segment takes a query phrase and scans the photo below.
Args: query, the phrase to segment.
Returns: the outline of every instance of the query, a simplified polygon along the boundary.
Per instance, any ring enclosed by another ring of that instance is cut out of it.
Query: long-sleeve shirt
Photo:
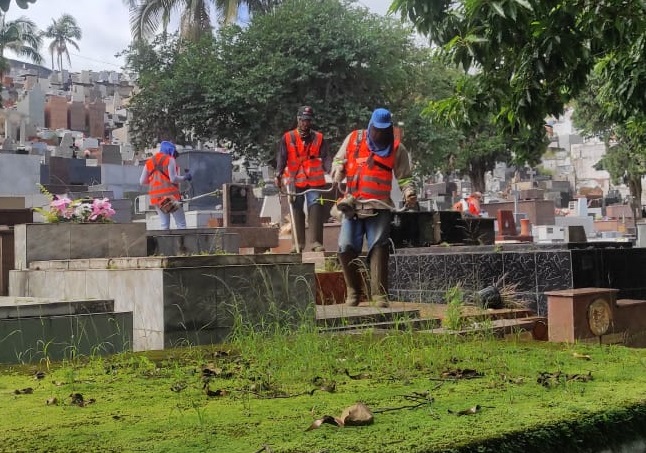
[[[396,150],[395,163],[392,171],[403,194],[408,190],[415,191],[415,187],[411,167],[409,152],[401,142]],[[345,176],[345,165],[347,161],[347,150],[352,134],[351,132],[344,140],[339,150],[334,157],[332,167],[332,172],[340,172]],[[370,210],[375,209],[384,209],[388,206],[394,209],[395,205],[391,197],[386,200],[376,202],[356,203],[355,207],[358,211],[362,209]]]
[[[278,176],[282,175],[287,165],[287,146],[285,134],[284,133],[279,142],[276,158],[276,175]],[[332,156],[329,150],[328,142],[323,137],[320,149],[320,156],[325,172],[330,173],[332,162]],[[304,143],[308,143],[312,141],[314,131],[311,130],[309,137],[303,138]]]
[[[184,181],[185,177],[177,173],[177,165],[175,160],[173,157],[169,157],[168,166],[168,177],[172,183],[178,183]],[[145,165],[139,180],[140,185],[148,185],[150,174]]]

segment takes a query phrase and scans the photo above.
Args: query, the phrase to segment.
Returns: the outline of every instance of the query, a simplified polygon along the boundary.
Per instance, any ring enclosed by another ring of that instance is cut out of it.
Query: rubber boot
[[[309,241],[311,245],[311,251],[320,252],[324,251],[323,242],[323,225],[324,221],[323,216],[323,205],[317,203],[310,206],[308,210],[308,222],[309,230],[308,228]]]
[[[305,243],[305,213],[300,209],[292,209],[294,217],[292,224],[292,241],[293,245],[292,252],[293,253],[297,252],[296,245],[298,239],[298,251],[302,253],[304,251]]]
[[[388,272],[389,250],[388,245],[381,245],[379,246],[374,246],[370,254],[370,281],[371,299],[373,303],[380,307],[389,307],[388,294]]]
[[[339,253],[338,258],[341,265],[346,286],[346,295],[345,304],[349,306],[358,306],[360,298],[362,281],[360,271],[360,263],[358,259],[358,253],[351,251]]]

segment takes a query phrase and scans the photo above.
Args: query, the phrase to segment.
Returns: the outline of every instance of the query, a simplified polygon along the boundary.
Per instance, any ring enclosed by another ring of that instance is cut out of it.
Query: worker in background
[[[378,108],[373,112],[367,129],[353,131],[345,139],[333,160],[332,179],[339,184],[346,177],[347,187],[345,197],[337,202],[336,208],[344,213],[341,224],[338,258],[342,266],[346,288],[346,305],[353,306],[358,305],[362,288],[361,263],[358,258],[363,246],[364,235],[367,242],[368,258],[370,274],[370,293],[371,301],[380,307],[388,307],[388,269],[391,219],[394,204],[390,197],[394,174],[402,191],[405,208],[415,208],[418,204],[416,190],[413,183],[409,154],[403,144],[395,137],[391,113],[386,108]]]
[[[482,198],[482,193],[476,191],[472,193],[467,197],[460,200],[453,205],[453,210],[460,212],[465,216],[472,217],[481,217],[481,209],[480,205]]]
[[[183,176],[179,174],[179,169],[175,159],[178,155],[175,145],[169,141],[162,141],[158,152],[147,160],[140,178],[140,185],[148,185],[148,192],[151,204],[155,207],[160,219],[160,229],[165,230],[170,230],[170,219],[171,213],[178,229],[186,229],[185,215],[181,202],[179,183],[183,181],[192,181],[192,175],[188,170]]]
[[[285,132],[279,142],[276,160],[277,164],[277,174],[275,183],[278,188],[283,188],[289,193],[298,195],[288,197],[288,201],[292,204],[290,212],[293,216],[292,223],[293,252],[302,252],[305,246],[305,214],[303,209],[305,201],[308,210],[309,240],[312,251],[324,251],[323,243],[324,201],[320,191],[308,189],[322,189],[326,185],[325,174],[330,171],[331,159],[328,150],[328,145],[321,132],[315,131],[311,128],[314,118],[313,108],[309,106],[303,106],[298,109],[296,129]]]

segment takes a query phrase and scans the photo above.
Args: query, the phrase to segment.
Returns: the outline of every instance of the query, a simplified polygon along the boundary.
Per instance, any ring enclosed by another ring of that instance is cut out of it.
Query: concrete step
[[[50,316],[81,315],[97,313],[109,313],[114,312],[114,300],[109,299],[101,300],[87,300],[83,299],[69,300],[64,300],[52,298],[28,297],[18,297],[6,296],[0,298],[0,319],[12,319]]]
[[[503,337],[507,335],[524,332],[529,332],[534,340],[547,341],[547,318],[538,316],[530,316],[528,317],[513,319],[492,319],[482,322],[476,322],[470,327],[460,330],[452,330],[441,327],[427,330],[420,331],[420,332],[433,334],[464,335],[472,335],[479,332],[489,332],[497,337]]]
[[[454,331],[442,328],[441,324],[446,312],[446,304],[426,304],[399,302],[392,302],[390,307],[386,308],[375,307],[364,302],[356,307],[351,307],[341,304],[317,306],[317,324],[322,332],[357,333],[369,328],[376,332],[386,332],[393,329],[403,330],[411,328],[418,331],[439,334],[465,335],[480,331],[489,331],[498,337],[521,331],[530,332],[535,339],[547,340],[547,322],[546,318],[534,316],[533,312],[528,309],[482,309],[472,306],[465,306],[462,318],[472,327],[459,331]]]
[[[383,308],[366,305],[361,305],[354,307],[347,306],[344,304],[337,304],[333,305],[322,305],[316,306],[317,311],[316,322],[318,327],[337,327],[341,326],[369,324],[389,322],[393,323],[402,322],[408,319],[416,319],[420,318],[420,313],[418,309],[400,308],[395,308],[391,307]]]
[[[413,318],[411,319],[403,318],[401,319],[392,321],[376,322],[366,322],[359,324],[349,324],[320,327],[318,331],[326,333],[339,333],[343,332],[350,333],[353,331],[357,331],[367,329],[372,329],[377,331],[394,330],[407,330],[411,329],[416,331],[421,330],[427,330],[439,327],[441,324],[441,320],[434,318]]]
[[[477,312],[471,313],[466,313],[460,317],[462,317],[470,322],[476,322],[483,321],[488,319],[492,320],[505,319],[520,319],[529,317],[535,315],[532,310],[524,308],[520,308],[518,309],[482,309]]]

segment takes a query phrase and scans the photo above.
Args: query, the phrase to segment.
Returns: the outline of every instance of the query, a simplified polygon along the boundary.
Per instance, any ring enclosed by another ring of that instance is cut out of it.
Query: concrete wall
[[[128,224],[97,224],[58,223],[56,224],[23,224],[14,226],[15,269],[27,269],[31,261],[48,260],[58,260],[106,257],[146,256],[147,252],[145,225],[136,223]]]
[[[40,166],[41,156],[10,154],[0,154],[0,194],[5,196],[10,195],[20,195],[35,194],[39,193],[38,183],[40,183]]]
[[[133,312],[133,350],[156,350],[177,345],[196,344],[208,344],[223,341],[231,331],[237,315],[249,327],[260,323],[287,322],[295,326],[307,317],[314,317],[314,283],[314,264],[301,264],[299,255],[213,255],[209,256],[126,258],[34,262],[30,270],[10,271],[10,296],[80,299],[114,300],[115,312]]]
[[[17,110],[22,113],[28,116],[30,124],[36,127],[43,127],[45,124],[45,94],[38,84],[32,89],[26,93],[25,97],[17,103]]]
[[[177,160],[182,170],[189,168],[193,176],[190,187],[191,196],[195,196],[221,189],[223,184],[232,182],[232,158],[230,154],[211,151],[188,151],[180,154]],[[190,203],[188,209],[214,209],[218,205],[222,205],[222,197],[206,197]]]
[[[130,350],[132,346],[132,313],[96,313],[80,315],[50,316],[10,319],[0,319],[0,363],[37,363],[42,360],[60,360],[84,355],[89,357],[98,354],[112,354]]]
[[[100,166],[101,174],[101,182],[105,190],[113,191],[115,198],[123,198],[124,192],[146,192],[146,188],[139,185],[139,180],[143,167],[139,166],[108,164],[104,164]]]
[[[594,165],[599,162],[606,152],[606,147],[604,143],[587,143],[572,145],[571,149],[572,163],[574,167],[574,172],[576,176],[576,189],[583,187],[599,187],[603,189],[604,193],[608,193],[610,182],[610,176],[608,172],[604,170],[599,171],[594,169]]]

